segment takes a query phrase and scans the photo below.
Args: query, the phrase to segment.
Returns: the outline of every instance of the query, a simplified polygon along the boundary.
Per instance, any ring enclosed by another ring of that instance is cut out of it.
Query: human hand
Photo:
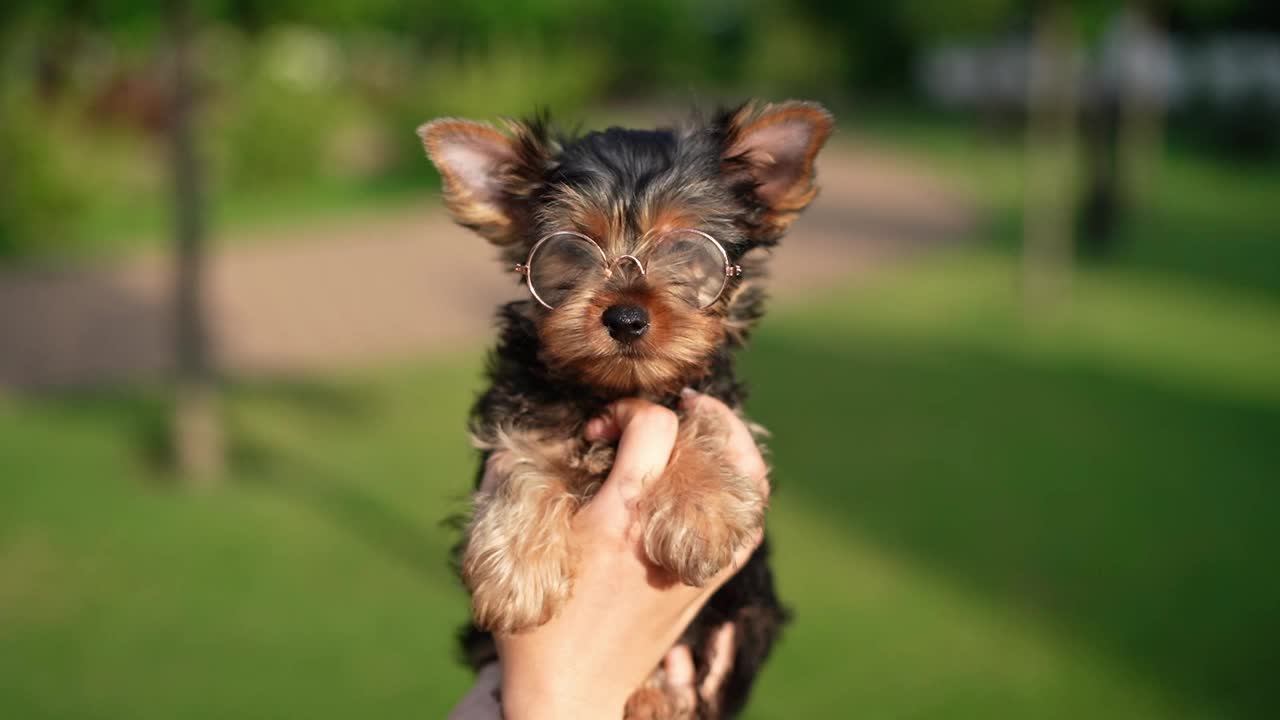
[[[732,623],[725,623],[715,632],[710,642],[708,671],[702,683],[696,683],[696,671],[690,649],[683,645],[677,645],[668,652],[663,661],[665,680],[681,707],[694,707],[699,699],[713,705],[718,701],[720,687],[733,666],[735,627]],[[496,660],[480,669],[471,689],[450,714],[450,720],[504,720],[501,699],[502,669]]]
[[[549,622],[531,631],[495,637],[501,659],[502,707],[508,720],[577,717],[621,717],[627,697],[642,684],[659,662],[664,662],[669,684],[692,701],[695,691],[710,699],[728,670],[733,644],[732,625],[714,635],[713,655],[717,657],[707,681],[695,689],[692,662],[688,649],[672,646],[709,597],[745,563],[760,539],[736,553],[734,564],[701,588],[687,586],[646,560],[632,508],[649,483],[660,482],[674,445],[679,420],[672,411],[644,400],[626,399],[612,404],[603,416],[586,424],[586,439],[619,442],[614,468],[598,492],[574,517],[571,533],[577,556],[574,592],[563,610]],[[726,405],[710,397],[687,391],[682,402],[686,412],[718,413],[729,434],[725,452],[740,473],[757,481],[767,495],[767,467],[747,427]]]

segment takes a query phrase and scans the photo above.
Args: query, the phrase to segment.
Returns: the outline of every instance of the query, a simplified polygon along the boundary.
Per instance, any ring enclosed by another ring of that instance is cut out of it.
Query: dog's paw
[[[553,618],[567,599],[571,588],[571,571],[567,557],[550,557],[554,553],[544,552],[537,558],[530,558],[528,554],[520,555],[517,547],[469,546],[464,556],[463,579],[471,593],[473,616],[477,627],[494,632],[513,633],[538,627]]]
[[[572,561],[567,532],[568,519],[571,513],[566,502],[534,504],[507,504],[502,507],[482,507],[469,529],[462,561],[462,578],[472,597],[473,616],[477,627],[494,632],[511,633],[538,627],[553,618],[568,598],[572,588]]]
[[[645,552],[651,561],[675,574],[684,583],[694,586],[703,586],[732,563],[735,554],[746,545],[755,541],[762,525],[765,500],[758,485],[751,479],[726,473],[721,466],[707,458],[691,458],[687,455],[678,462],[672,463],[663,478],[656,483],[642,505]]]

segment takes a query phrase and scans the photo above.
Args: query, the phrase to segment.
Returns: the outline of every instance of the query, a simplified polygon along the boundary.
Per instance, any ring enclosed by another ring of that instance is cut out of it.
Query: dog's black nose
[[[622,341],[630,341],[640,337],[646,332],[649,326],[649,316],[646,310],[642,307],[634,305],[614,305],[605,310],[602,316],[602,321],[613,338]]]

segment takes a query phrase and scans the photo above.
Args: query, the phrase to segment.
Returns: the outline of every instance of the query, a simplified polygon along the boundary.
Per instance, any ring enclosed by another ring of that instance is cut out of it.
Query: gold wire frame
[[[611,276],[613,268],[621,261],[628,260],[635,264],[643,277],[647,274],[646,268],[641,260],[630,254],[621,255],[610,260],[606,252],[593,238],[575,231],[557,231],[541,237],[532,247],[524,263],[516,264],[512,269],[524,277],[525,283],[531,294],[538,303],[550,310],[556,309],[540,296],[532,281],[531,267],[536,253],[540,247],[550,240],[563,236],[574,237],[588,242],[600,254],[601,266],[606,276]],[[724,263],[724,279],[714,296],[698,309],[704,309],[711,306],[720,298],[728,284],[728,279],[741,276],[742,272],[741,266],[730,262],[727,252],[721,244],[712,236],[702,231],[690,229],[677,229],[663,235],[664,237],[678,233],[690,233],[706,239],[717,249]]]

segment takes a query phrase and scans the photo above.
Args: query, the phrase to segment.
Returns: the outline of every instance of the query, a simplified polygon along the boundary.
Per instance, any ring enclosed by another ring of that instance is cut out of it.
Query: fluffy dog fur
[[[812,163],[833,126],[828,112],[813,103],[790,102],[777,105],[751,104],[662,130],[611,129],[574,137],[554,133],[545,118],[507,122],[505,133],[485,124],[453,119],[436,120],[419,129],[427,152],[442,174],[445,201],[456,220],[496,245],[506,263],[523,263],[532,245],[549,232],[571,230],[591,236],[611,258],[629,254],[642,258],[667,230],[696,229],[714,236],[743,271],[708,309],[695,309],[676,298],[653,274],[625,283],[585,282],[552,311],[529,299],[507,304],[499,310],[500,338],[487,370],[491,384],[473,408],[472,431],[483,457],[472,511],[460,549],[460,573],[473,598],[474,625],[463,633],[464,651],[475,668],[495,659],[490,631],[516,632],[538,626],[554,616],[572,591],[575,552],[568,540],[571,517],[601,484],[613,462],[613,447],[582,441],[582,425],[617,397],[638,396],[675,408],[679,390],[689,385],[740,409],[745,392],[734,374],[733,355],[762,313],[764,257],[817,192]],[[723,456],[724,429],[697,414],[681,419],[676,446],[663,479],[654,483],[636,507],[648,557],[687,583],[700,586],[729,565],[734,552],[752,539],[762,523],[765,502],[754,482],[738,474]],[[736,624],[735,659],[718,698],[687,709],[663,692],[659,672],[628,703],[628,718],[720,717],[737,715],[787,616],[774,592],[766,542],[713,598],[685,633],[701,677],[706,672],[709,632],[726,621]],[[605,309],[621,304],[642,307],[649,317],[648,331],[629,342],[614,340],[601,321]],[[479,484],[486,473],[497,482]]]

